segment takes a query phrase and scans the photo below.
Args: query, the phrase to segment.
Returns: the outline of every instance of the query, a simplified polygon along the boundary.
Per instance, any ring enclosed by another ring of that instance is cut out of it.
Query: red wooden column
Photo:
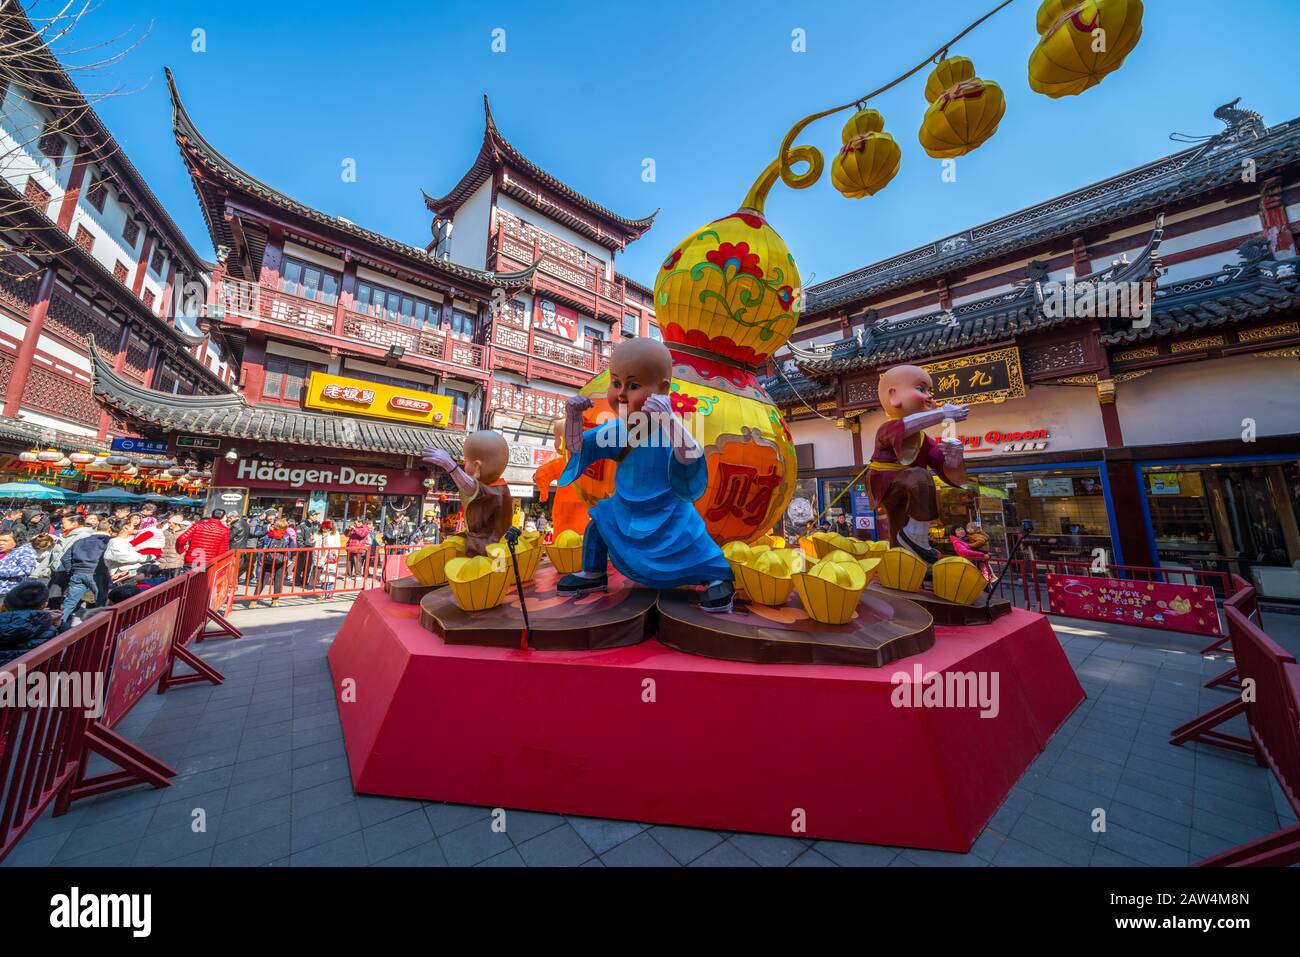
[[[1262,187],[1259,214],[1263,231],[1276,255],[1283,257],[1293,255],[1296,250],[1296,241],[1292,225],[1288,219],[1286,206],[1282,200],[1282,180],[1278,176],[1265,181]]]
[[[1116,404],[1117,385],[1113,379],[1100,377],[1109,373],[1100,373],[1096,387],[1100,411],[1108,448],[1120,448],[1124,446],[1124,442]]]
[[[113,366],[114,371],[119,374],[123,371],[131,332],[131,325],[129,321],[123,321],[115,358]],[[97,437],[101,442],[106,438],[110,423],[110,419],[107,410],[101,413],[99,428],[97,432]]]
[[[261,401],[265,375],[266,349],[265,339],[255,336],[249,338],[245,346],[243,362],[241,366],[240,383],[246,401],[254,405]]]
[[[159,305],[160,315],[173,320],[180,313],[173,299],[177,269],[174,256],[169,262],[168,273],[163,297]],[[214,288],[217,283],[214,277]]]
[[[70,230],[72,220],[81,190],[84,186],[89,170],[89,166],[84,156],[79,155],[76,159],[69,177],[67,190],[62,198],[59,213],[56,221],[58,226],[62,231],[71,235]]]
[[[56,270],[51,263],[42,274],[35,299],[29,311],[27,327],[19,349],[10,379],[6,386],[3,413],[7,416],[16,416],[20,408],[23,395],[53,293]]]
[[[161,360],[161,350],[157,342],[153,342],[150,346],[143,383],[145,388],[152,388],[157,375],[157,370]]]
[[[132,282],[131,289],[133,295],[140,297],[144,278],[156,239],[152,233],[147,233]]]

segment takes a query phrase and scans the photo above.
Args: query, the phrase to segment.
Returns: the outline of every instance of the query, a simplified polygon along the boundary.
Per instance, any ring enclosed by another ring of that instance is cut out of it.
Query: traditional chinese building
[[[1300,599],[1300,315],[1300,287],[1296,275],[1296,224],[1300,216],[1300,119],[1265,128],[1262,118],[1231,103],[1215,112],[1227,129],[1185,151],[811,287],[807,309],[770,387],[802,449],[804,494],[821,509],[835,504],[867,535],[876,527],[859,476],[883,419],[875,389],[880,370],[902,362],[921,364],[933,372],[938,400],[971,403],[970,417],[953,429],[964,445],[974,484],[941,493],[942,523],[982,521],[1000,550],[1023,519],[1034,521],[1033,547],[1038,556],[1091,560],[1100,548],[1111,562],[1229,571],[1254,579],[1263,595]]]
[[[5,72],[0,78],[0,381],[4,394],[0,426],[0,462],[12,466],[15,453],[37,446],[68,452],[103,448],[130,429],[99,406],[91,393],[90,338],[97,340],[104,360],[124,381],[172,395],[229,395],[234,372],[222,347],[181,318],[183,294],[188,291],[198,306],[205,296],[208,265],[197,255],[95,111],[18,10],[11,8],[4,18]]]
[[[218,254],[204,327],[231,352],[237,366],[239,394],[217,403],[198,403],[141,391],[98,359],[96,385],[101,400],[147,431],[203,437],[217,455],[216,485],[249,488],[252,507],[279,505],[292,512],[313,508],[336,518],[364,516],[378,520],[392,510],[413,518],[424,475],[418,452],[433,442],[459,455],[464,432],[489,425],[507,434],[512,461],[505,477],[517,499],[532,498],[532,471],[552,453],[551,420],[563,415],[564,400],[607,365],[609,345],[623,335],[655,335],[650,290],[622,278],[614,269],[614,255],[650,227],[651,219],[627,220],[586,198],[527,160],[500,133],[485,99],[485,135],[477,157],[460,181],[440,198],[424,196],[432,221],[432,241],[424,248],[411,246],[303,204],[239,168],[204,138],[183,104],[169,72],[174,132]],[[383,487],[337,481],[314,488],[281,476],[318,473],[339,462],[383,476]]]

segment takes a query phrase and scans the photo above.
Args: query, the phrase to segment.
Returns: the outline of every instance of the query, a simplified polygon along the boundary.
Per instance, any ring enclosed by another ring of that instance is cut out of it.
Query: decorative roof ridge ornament
[[[1190,135],[1177,132],[1169,134],[1170,140],[1182,143],[1203,143],[1202,148],[1191,153],[1182,165],[1190,165],[1205,157],[1264,137],[1270,131],[1261,114],[1252,110],[1238,108],[1241,96],[1216,108],[1212,115],[1225,124],[1225,129],[1213,134],[1201,135]]]

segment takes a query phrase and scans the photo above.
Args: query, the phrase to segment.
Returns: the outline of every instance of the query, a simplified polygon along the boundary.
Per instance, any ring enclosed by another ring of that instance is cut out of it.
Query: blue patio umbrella
[[[0,484],[0,499],[17,500],[35,500],[68,503],[77,501],[79,497],[78,493],[59,487],[36,482],[13,482]]]
[[[106,488],[81,495],[80,503],[134,502],[145,502],[145,497],[136,494],[125,489]]]

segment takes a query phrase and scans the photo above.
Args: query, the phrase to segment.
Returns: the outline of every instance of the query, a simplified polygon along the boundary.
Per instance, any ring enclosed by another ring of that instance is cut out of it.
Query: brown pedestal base
[[[655,607],[656,591],[635,585],[611,569],[608,592],[596,592],[580,598],[558,594],[554,587],[560,576],[548,562],[537,567],[533,582],[525,586],[525,596],[531,629],[528,635],[528,647],[547,651],[608,649],[636,644],[654,636],[656,623]],[[501,606],[481,612],[464,612],[456,603],[450,588],[438,588],[420,601],[420,625],[452,644],[480,645],[502,648],[520,648],[524,625],[517,592],[512,586]]]
[[[949,625],[975,625],[986,624],[1010,612],[1012,605],[1007,599],[998,598],[989,605],[986,591],[974,605],[963,605],[940,598],[927,589],[911,592],[888,588],[874,580],[868,587],[866,594],[874,593],[885,597],[908,600],[917,604],[929,612],[936,624]]]
[[[700,610],[695,592],[680,589],[659,593],[659,641],[684,652],[728,660],[778,664],[833,664],[878,667],[928,649],[934,645],[934,620],[922,607],[904,598],[865,591],[853,621],[839,627],[818,623],[807,616],[795,592],[784,607],[770,608],[737,598],[731,614],[713,614]]]
[[[419,604],[425,596],[436,589],[446,587],[442,585],[425,585],[413,576],[406,576],[401,578],[391,579],[384,583],[384,589],[393,601],[400,604]]]

